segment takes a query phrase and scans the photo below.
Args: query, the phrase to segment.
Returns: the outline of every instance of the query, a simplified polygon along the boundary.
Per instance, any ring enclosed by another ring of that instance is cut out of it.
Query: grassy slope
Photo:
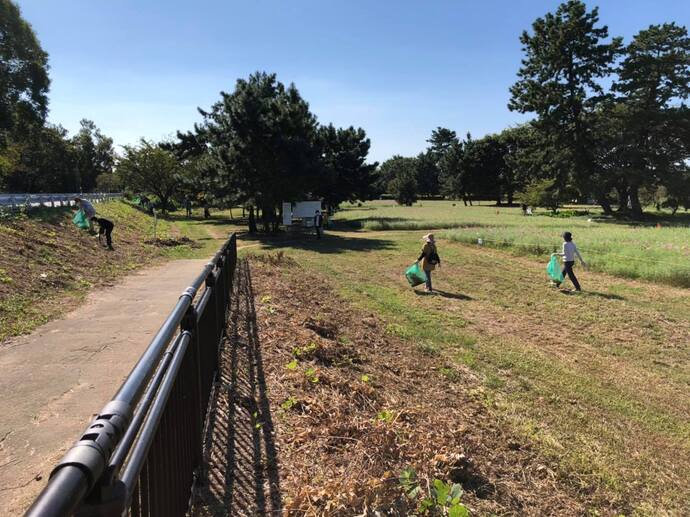
[[[483,376],[488,403],[510,419],[512,425],[560,462],[563,474],[578,479],[582,488],[607,507],[612,503],[623,512],[647,515],[661,510],[681,514],[690,497],[690,354],[686,345],[690,336],[690,299],[683,289],[626,280],[595,273],[581,273],[585,294],[578,297],[547,288],[543,261],[513,256],[500,251],[441,240],[440,251],[446,262],[434,281],[446,294],[430,297],[416,294],[405,285],[401,274],[419,251],[418,233],[388,232],[338,232],[320,243],[310,240],[291,244],[290,255],[322,273],[355,303],[377,311],[389,322],[389,331],[418,343],[421,353],[432,348],[441,352],[440,363],[449,360],[468,365]]]
[[[412,207],[400,207],[388,202],[369,203],[360,208],[352,207],[338,214],[338,220],[346,224],[372,231],[416,229],[424,231],[431,229],[448,229],[437,233],[459,242],[475,243],[482,237],[485,246],[504,248],[516,254],[541,256],[548,261],[548,254],[561,246],[560,234],[567,230],[571,231],[586,260],[594,270],[629,278],[637,278],[686,287],[690,287],[690,221],[686,214],[650,216],[650,220],[643,224],[628,224],[604,219],[596,207],[588,207],[589,214],[569,218],[553,217],[543,210],[531,217],[523,217],[519,208],[497,208],[493,206],[464,207],[461,203],[442,201],[423,201]]]
[[[115,251],[110,252],[99,246],[96,238],[71,224],[72,211],[59,209],[47,209],[35,212],[31,216],[0,221],[0,336],[0,342],[11,336],[29,332],[38,326],[74,307],[80,302],[91,287],[106,284],[117,277],[143,265],[165,258],[178,258],[204,255],[207,245],[162,247],[145,243],[153,237],[153,218],[121,201],[97,205],[98,214],[114,221],[116,225],[113,236]],[[194,231],[160,219],[157,225],[157,237],[164,238],[184,236],[201,239],[209,234],[200,230]]]

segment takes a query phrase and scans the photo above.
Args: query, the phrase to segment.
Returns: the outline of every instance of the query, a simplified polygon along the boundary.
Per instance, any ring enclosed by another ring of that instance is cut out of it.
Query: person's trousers
[[[105,229],[103,233],[104,233],[106,240],[107,245],[108,247],[112,247],[112,240],[111,236],[112,232],[112,229]]]
[[[321,238],[321,228],[317,226],[315,228],[317,240]]]
[[[432,283],[431,270],[427,270],[429,271],[425,271],[426,277],[426,286],[427,290],[431,291],[432,289]]]
[[[577,291],[581,290],[581,287],[574,273],[573,268],[575,261],[564,261],[564,267],[562,271],[562,274],[565,280],[566,275],[570,279],[574,286]]]

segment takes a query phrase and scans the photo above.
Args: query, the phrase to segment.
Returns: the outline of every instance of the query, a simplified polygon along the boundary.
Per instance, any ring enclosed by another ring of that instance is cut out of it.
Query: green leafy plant
[[[388,423],[392,422],[394,418],[394,414],[392,411],[388,410],[382,410],[377,413],[376,420],[382,422]]]
[[[287,411],[288,410],[292,409],[298,402],[297,398],[293,397],[295,396],[290,396],[289,398],[284,401],[281,405],[281,408]]]
[[[365,374],[364,373],[361,377],[361,381],[367,383],[371,380],[369,375]]]
[[[305,372],[305,376],[310,383],[314,383],[315,384],[319,382],[319,378],[316,369],[312,367],[309,367]]]
[[[266,295],[262,297],[260,301],[263,305],[264,304],[271,302],[272,298],[270,295]]]
[[[293,350],[293,355],[298,358],[312,354],[318,347],[317,343],[312,342],[307,345],[303,347],[295,347]]]
[[[7,274],[6,270],[0,268],[0,282],[8,284],[13,282],[12,278]]]
[[[297,368],[298,364],[298,363],[297,359],[293,359],[284,367],[289,370],[294,370]]]
[[[420,514],[445,515],[449,517],[469,517],[469,510],[461,501],[463,493],[461,484],[445,482],[439,479],[434,479],[428,489],[424,490],[414,469],[408,468],[400,472],[399,483],[406,497],[413,501],[417,501],[416,513]]]

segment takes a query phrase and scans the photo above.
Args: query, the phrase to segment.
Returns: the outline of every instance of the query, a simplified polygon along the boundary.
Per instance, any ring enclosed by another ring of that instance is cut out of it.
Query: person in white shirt
[[[576,245],[572,240],[572,236],[571,232],[564,232],[562,236],[564,240],[561,253],[556,253],[554,254],[563,257],[564,266],[562,274],[565,279],[566,275],[571,281],[577,292],[581,291],[581,287],[576,276],[575,275],[573,269],[575,262],[575,257],[577,257],[584,268],[588,267],[581,256]],[[560,287],[560,282],[556,284]]]

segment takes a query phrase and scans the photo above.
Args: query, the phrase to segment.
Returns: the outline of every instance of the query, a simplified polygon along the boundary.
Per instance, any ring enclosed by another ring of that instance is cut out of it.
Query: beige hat
[[[427,242],[434,242],[434,237],[433,233],[430,233],[422,237],[422,241],[423,240]]]

